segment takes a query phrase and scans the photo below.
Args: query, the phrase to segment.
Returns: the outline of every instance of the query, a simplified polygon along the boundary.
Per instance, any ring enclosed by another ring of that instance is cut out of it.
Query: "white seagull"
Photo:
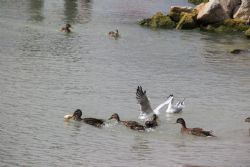
[[[162,107],[170,103],[171,99],[169,95],[169,97],[165,102],[161,104],[153,110],[150,104],[150,102],[146,94],[146,93],[145,89],[144,92],[141,86],[139,86],[137,87],[136,98],[137,99],[139,106],[140,104],[140,114],[138,118],[141,119],[148,119],[151,114],[154,113],[157,115],[159,115],[159,112]]]
[[[171,101],[170,102],[168,105],[168,109],[167,107],[166,113],[178,113],[182,112],[183,108],[185,107],[184,102],[185,99],[181,100],[183,101],[178,101],[174,106],[173,102],[174,104],[174,99],[173,95],[171,95],[167,98]]]

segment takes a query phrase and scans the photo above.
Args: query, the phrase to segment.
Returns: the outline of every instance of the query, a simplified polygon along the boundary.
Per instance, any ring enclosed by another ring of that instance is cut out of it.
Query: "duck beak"
[[[70,119],[74,116],[72,115],[66,115],[65,114],[64,119]]]
[[[112,115],[108,120],[109,120],[113,119]]]

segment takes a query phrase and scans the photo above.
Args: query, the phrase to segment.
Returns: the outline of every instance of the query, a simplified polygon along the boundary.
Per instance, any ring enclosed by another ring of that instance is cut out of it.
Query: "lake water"
[[[250,41],[237,34],[228,35],[207,33],[196,30],[189,31],[167,30],[154,30],[139,26],[136,21],[148,17],[158,11],[166,11],[173,5],[192,5],[183,0],[162,0],[156,1],[144,0],[0,0],[0,7],[0,112],[0,166],[7,167],[11,166],[34,167],[54,166],[115,167],[126,167],[130,166],[145,167],[155,166],[184,167],[198,166],[203,167],[250,167],[250,137],[248,132],[249,124],[244,122],[245,118],[250,116],[250,52],[237,55],[229,54],[230,50],[236,48],[249,48]],[[186,107],[181,114],[166,115],[164,109],[160,115],[160,126],[153,131],[142,133],[136,132],[119,125],[114,125],[100,129],[77,122],[64,122],[63,116],[72,112],[78,108],[83,110],[84,117],[108,118],[113,113],[119,113],[122,120],[137,120],[139,107],[136,101],[135,92],[138,85],[142,85],[150,99],[153,107],[165,101],[169,94],[175,94],[177,101],[186,98]],[[179,116],[186,120],[188,127],[201,127],[208,130],[213,130],[217,138],[204,138],[180,135],[180,124],[173,124]],[[73,33],[65,34],[58,30],[69,21],[73,27]],[[121,32],[121,38],[117,40],[112,39],[107,36],[107,32],[117,29]]]

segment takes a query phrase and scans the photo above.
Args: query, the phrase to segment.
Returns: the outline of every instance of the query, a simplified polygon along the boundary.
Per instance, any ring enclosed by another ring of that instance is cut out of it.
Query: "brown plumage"
[[[245,122],[250,122],[250,117],[249,117],[245,119]]]
[[[176,121],[176,123],[180,123],[182,125],[181,132],[184,133],[185,133],[197,136],[205,137],[210,136],[214,137],[214,136],[211,131],[206,131],[201,128],[188,128],[187,129],[186,124],[183,118],[178,118]]]
[[[154,127],[158,126],[157,120],[158,118],[159,117],[155,114],[153,114],[152,120],[149,120],[145,122],[145,127],[148,128],[156,128]]]
[[[77,121],[81,121],[85,123],[93,126],[97,127],[101,128],[100,127],[104,126],[104,123],[105,121],[101,119],[93,118],[81,118],[82,114],[82,111],[79,109],[77,109],[74,113],[72,117],[73,120]]]
[[[70,28],[73,27],[69,24],[66,24],[64,28],[63,26],[61,30],[63,32],[70,33],[71,32]]]
[[[111,37],[114,37],[116,40],[120,35],[118,31],[118,29],[117,28],[115,32],[113,31],[111,31],[107,34]]]
[[[145,126],[144,126],[139,123],[135,121],[121,121],[119,115],[116,113],[114,113],[109,119],[109,120],[114,119],[118,121],[120,123],[121,123],[127,127],[133,130],[141,131],[145,131]]]

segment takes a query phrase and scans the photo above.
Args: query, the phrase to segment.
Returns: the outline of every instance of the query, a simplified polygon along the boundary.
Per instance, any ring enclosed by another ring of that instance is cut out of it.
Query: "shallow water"
[[[136,23],[139,19],[150,16],[157,11],[166,11],[171,5],[190,5],[184,0],[162,0],[158,1],[128,0],[63,0],[1,0],[0,5],[0,25],[1,29],[0,38],[0,132],[0,166],[84,166],[88,167],[99,166],[105,167],[116,166],[172,166],[182,167],[195,166],[226,166],[233,167],[237,166],[248,167],[250,163],[250,137],[248,131],[249,125],[243,120],[250,115],[249,109],[250,99],[250,53],[246,52],[236,56],[229,53],[232,48],[249,48],[250,42],[238,34],[226,35],[213,34],[196,31],[156,30],[140,27]],[[160,114],[160,126],[153,131],[142,133],[135,132],[120,126],[113,125],[100,129],[76,122],[63,122],[63,116],[72,112],[78,108],[82,109],[86,117],[108,118],[112,113],[117,112],[123,120],[137,120],[139,107],[136,103],[135,94],[137,85],[142,85],[150,98],[153,108],[162,103],[172,92],[179,100],[186,98],[186,107],[182,113],[177,115],[166,115],[164,111]],[[182,136],[179,131],[180,125],[173,124],[178,117],[184,117],[189,127],[199,126],[209,130],[213,130],[218,138],[203,138],[188,136]],[[64,34],[59,31],[66,21],[73,24],[73,34]],[[107,32],[117,28],[121,33],[121,38],[116,41],[107,37]]]

